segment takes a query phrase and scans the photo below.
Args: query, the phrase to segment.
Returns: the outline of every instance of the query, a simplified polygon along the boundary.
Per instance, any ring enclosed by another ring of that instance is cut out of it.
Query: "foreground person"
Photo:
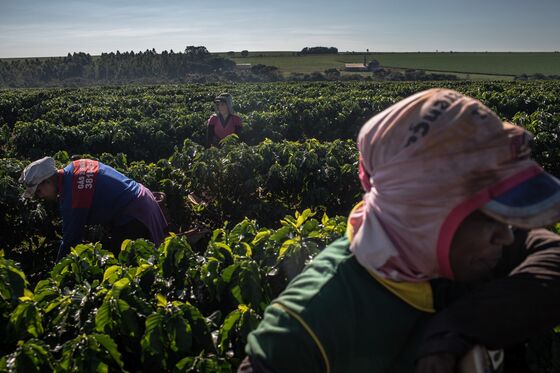
[[[81,242],[86,225],[105,225],[109,230],[110,238],[103,246],[117,254],[124,239],[146,238],[158,245],[162,242],[167,223],[161,210],[150,190],[108,166],[95,160],[83,159],[74,161],[63,169],[56,170],[54,158],[45,157],[28,165],[21,174],[20,180],[26,187],[24,196],[29,198],[35,196],[44,200],[58,201],[63,223],[63,238],[57,256],[57,261],[69,253],[71,247]]]
[[[458,360],[474,345],[481,344],[493,349],[503,348],[548,331],[560,322],[560,237],[541,228],[560,220],[560,185],[558,180],[543,171],[529,156],[528,140],[531,136],[520,127],[505,123],[478,101],[447,89],[432,89],[412,96],[390,107],[367,122],[359,133],[360,177],[366,195],[350,214],[347,234],[324,249],[267,309],[260,326],[249,335],[246,350],[248,356],[238,369],[242,372],[455,372]]]

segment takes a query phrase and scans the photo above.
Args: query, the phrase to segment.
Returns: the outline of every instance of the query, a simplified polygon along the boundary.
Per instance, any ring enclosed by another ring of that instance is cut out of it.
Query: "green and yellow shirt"
[[[377,277],[361,266],[349,250],[349,240],[345,237],[336,241],[323,250],[267,309],[259,327],[249,335],[246,350],[248,355],[261,361],[275,372],[413,372],[417,348],[423,329],[434,312],[432,290],[430,282],[414,283],[398,283]]]

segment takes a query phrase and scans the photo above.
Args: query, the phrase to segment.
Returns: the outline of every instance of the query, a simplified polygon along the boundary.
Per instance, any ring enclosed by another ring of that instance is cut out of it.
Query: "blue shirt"
[[[112,168],[98,161],[86,159],[81,159],[72,162],[62,170],[59,170],[59,206],[63,222],[63,236],[57,260],[68,253],[70,248],[82,240],[85,226],[98,224],[116,226],[128,223],[132,218],[121,214],[124,208],[140,194],[140,184],[129,178]]]

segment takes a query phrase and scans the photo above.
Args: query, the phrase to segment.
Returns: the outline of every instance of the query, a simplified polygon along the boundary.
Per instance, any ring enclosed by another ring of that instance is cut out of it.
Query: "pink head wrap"
[[[350,248],[361,265],[380,276],[391,280],[417,282],[439,277],[454,278],[449,263],[449,251],[453,235],[463,219],[475,210],[480,208],[493,198],[543,171],[529,156],[528,141],[531,135],[520,127],[502,121],[490,110],[478,101],[447,89],[431,89],[414,95],[397,103],[369,120],[361,129],[358,139],[361,181],[366,192],[363,205],[352,213],[349,220],[355,231]]]

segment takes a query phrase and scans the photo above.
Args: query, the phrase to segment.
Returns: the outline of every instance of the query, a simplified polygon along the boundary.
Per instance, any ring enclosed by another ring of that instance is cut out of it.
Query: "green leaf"
[[[110,332],[112,328],[113,320],[109,302],[108,300],[105,300],[99,308],[95,317],[95,322],[96,330],[103,333],[106,332]]]
[[[123,313],[129,310],[130,308],[130,306],[125,300],[119,299],[117,301],[118,310],[122,313]]]
[[[237,322],[238,322],[241,316],[241,310],[237,309],[228,314],[223,323],[220,329],[219,347],[221,351],[224,351],[228,344],[230,340],[230,335],[233,331]]]
[[[221,229],[215,229],[212,234],[210,241],[210,243],[214,244],[214,243],[218,242],[219,237],[221,237],[222,242],[225,238],[226,234],[225,230],[220,228]]]
[[[161,313],[158,312],[151,315],[147,318],[145,323],[146,327],[144,335],[142,338],[141,343],[143,353],[146,353],[154,355],[162,355],[162,357],[164,353],[163,346],[163,322],[164,318]]]
[[[251,243],[254,246],[258,245],[261,241],[266,240],[271,234],[271,230],[265,230],[257,233]]]
[[[322,238],[322,233],[319,231],[314,231],[310,232],[307,236],[309,238],[320,238],[318,239]]]
[[[245,250],[245,256],[247,257],[251,257],[252,255],[252,249],[250,245],[245,242],[241,242],[241,245],[244,246]]]
[[[229,245],[234,246],[234,245],[242,242],[255,234],[255,223],[249,219],[245,219],[237,224],[229,233],[227,240]]]
[[[289,249],[294,245],[298,244],[299,243],[297,240],[293,239],[289,239],[284,242],[281,247],[278,254],[278,259],[280,259],[285,256],[286,253],[288,249]]]
[[[221,242],[215,242],[213,245],[218,248],[219,248],[223,249],[228,252],[230,256],[234,255],[229,245],[226,244]]]
[[[231,293],[238,303],[243,303],[244,301],[241,288],[239,285],[236,285],[231,288]]]
[[[239,267],[239,266],[238,262],[227,267],[222,273],[222,278],[225,283],[230,283],[236,271]]]
[[[96,368],[96,372],[99,373],[108,373],[109,371],[109,367],[106,363],[102,362],[99,362]]]
[[[71,303],[71,300],[69,296],[62,296],[57,299],[50,302],[43,312],[46,314],[49,313],[58,307],[67,305]]]
[[[105,334],[93,334],[92,337],[107,350],[113,359],[118,365],[122,369],[124,366],[121,356],[120,352],[118,350],[117,345],[111,337]]]
[[[259,274],[258,265],[254,262],[249,262],[244,265],[243,270],[240,275],[239,282],[239,286],[241,290],[241,298],[238,299],[239,303],[243,303],[248,304],[254,307],[258,306],[261,302],[263,297],[263,290],[265,287]]]
[[[182,355],[186,354],[190,349],[192,345],[192,332],[190,324],[179,314],[174,314],[167,324],[166,329],[170,339],[170,347],[172,351],[180,353]]]
[[[309,209],[305,209],[300,215],[297,211],[296,214],[297,219],[296,223],[296,227],[298,228],[302,226],[309,218],[315,215],[316,214]]]
[[[195,372],[199,370],[196,370],[196,358],[192,357],[186,357],[182,359],[175,365],[175,367],[173,371],[174,373],[183,372]]]
[[[24,302],[17,306],[10,316],[10,327],[13,332],[12,332],[17,339],[26,339],[27,334],[37,338],[44,333],[41,316],[34,303],[32,302]]]
[[[286,228],[290,228],[290,227],[296,230],[298,229],[297,220],[290,216],[286,216],[285,218],[281,220],[281,224],[285,226]],[[300,214],[298,213],[296,212],[296,214]]]
[[[120,276],[122,273],[122,267],[118,265],[114,265],[107,268],[104,273],[102,283],[107,282],[111,284],[115,282]]]
[[[17,268],[11,260],[0,259],[0,298],[10,303],[13,307],[19,302],[18,298],[24,296],[26,287],[28,283],[23,272]]]
[[[195,357],[187,357],[180,360],[175,366],[172,373],[194,372],[215,373],[231,373],[232,369],[231,364],[225,359],[210,355],[209,356],[203,352]]]
[[[53,371],[54,367],[53,368],[54,359],[47,346],[44,342],[36,339],[32,339],[26,342],[20,341],[18,346],[13,353],[5,356],[0,360],[0,371],[7,372],[48,372]]]
[[[121,291],[130,284],[130,279],[125,277],[119,280],[114,283],[111,291],[113,295],[114,296],[118,298],[118,295],[119,297]]]
[[[132,240],[130,239],[126,239],[121,243],[120,252],[125,251],[131,247],[132,245]]]
[[[199,310],[194,306],[188,302],[185,302],[181,307],[186,311],[184,316],[188,319],[192,329],[193,338],[200,348],[208,353],[212,353],[215,349],[210,332],[207,320],[203,316]]]
[[[229,245],[227,245],[221,242],[216,242],[209,245],[209,247],[211,247],[213,252],[213,256],[221,262],[224,263],[229,264],[233,262],[233,257],[234,259],[233,253]]]
[[[271,235],[269,239],[278,243],[282,242],[287,239],[291,237],[292,231],[291,227],[287,226],[285,226],[277,230]]]
[[[141,329],[139,324],[138,315],[132,308],[125,309],[127,310],[122,309],[121,311],[122,315],[121,320],[121,327],[125,330],[129,337],[135,338],[141,335]],[[119,300],[120,305],[121,300]]]
[[[165,296],[159,293],[157,295],[156,293],[157,307],[166,307],[167,305],[167,300]]]

